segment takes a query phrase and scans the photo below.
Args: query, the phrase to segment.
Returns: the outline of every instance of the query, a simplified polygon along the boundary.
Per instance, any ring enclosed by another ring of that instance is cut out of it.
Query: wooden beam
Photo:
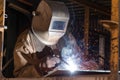
[[[31,15],[31,13],[27,10],[20,7],[19,6],[12,3],[9,3],[8,7],[9,5],[9,7],[14,9],[26,15]]]
[[[33,6],[33,4],[25,0],[17,0],[20,2],[24,4],[29,6]]]
[[[88,7],[92,9],[94,9],[99,12],[106,15],[110,16],[111,14],[111,13],[108,9],[108,8],[103,7],[100,5],[95,4],[91,2],[85,1],[87,0],[68,0],[71,1],[80,5],[82,5],[86,7]]]
[[[119,61],[119,35],[120,37],[119,33],[119,29],[120,29],[118,24],[113,26],[111,24],[111,27],[116,27],[116,28],[111,30],[111,53],[110,62],[111,72],[111,76],[110,80],[118,80],[118,76],[119,64],[118,65]],[[119,22],[119,0],[112,0],[112,8],[111,13],[112,11],[111,19],[112,21]]]
[[[90,13],[89,15],[90,12],[89,7],[85,7],[85,16],[84,20],[85,18],[84,23],[84,34],[85,46],[85,54],[87,57],[88,53],[88,46],[89,34],[89,17]]]
[[[108,80],[118,80],[118,76],[119,64],[119,52],[120,54],[119,50],[120,52],[119,47],[119,35],[120,37],[119,28],[120,30],[119,26],[119,22],[118,24],[119,20],[119,0],[112,0],[112,8],[111,13],[112,11],[111,20],[102,20],[101,22],[105,28],[109,30],[111,33],[111,44],[110,59],[110,68],[111,72],[110,76]]]
[[[5,9],[4,11],[5,7],[5,3],[4,0],[0,0],[0,26],[4,26],[4,19]]]

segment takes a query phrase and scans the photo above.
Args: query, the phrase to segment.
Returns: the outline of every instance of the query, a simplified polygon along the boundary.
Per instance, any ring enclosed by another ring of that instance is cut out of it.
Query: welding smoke
[[[98,65],[97,64],[94,60],[90,59],[86,59],[85,55],[84,57],[84,52],[83,51],[77,44],[76,40],[75,39],[71,33],[67,34],[66,34],[60,42],[62,43],[58,43],[61,45],[59,45],[59,49],[62,49],[60,50],[61,52],[61,57],[63,61],[61,61],[61,69],[64,69],[72,71],[72,72],[78,70],[94,70],[98,69]]]
[[[74,37],[72,36],[72,34],[69,33],[67,36],[64,37],[64,40],[65,41],[64,44],[66,45],[62,48],[62,50],[61,50],[61,56],[62,58],[66,63],[62,62],[62,64],[65,69],[72,70],[73,71],[72,69],[76,70],[77,69],[77,65],[80,64],[81,61],[81,59],[80,59],[80,50],[79,47],[77,45]],[[67,64],[66,64],[67,63]]]

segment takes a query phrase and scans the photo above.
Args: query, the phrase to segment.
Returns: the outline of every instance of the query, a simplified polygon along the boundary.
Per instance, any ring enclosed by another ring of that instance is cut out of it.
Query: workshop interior
[[[57,65],[58,70],[54,72],[53,73],[54,69],[49,72],[51,73],[45,76],[70,76],[71,74],[75,76],[75,75],[79,75],[100,74],[109,74],[110,72],[110,62],[111,36],[111,32],[107,28],[103,26],[102,21],[107,20],[111,20],[111,0],[47,0],[50,1],[57,1],[63,3],[64,3],[68,10],[69,14],[69,21],[67,27],[66,32],[63,37],[61,37],[57,44],[56,43],[58,49],[61,51],[56,54],[60,55],[61,64]],[[31,16],[34,6],[33,7],[35,1],[40,1],[38,0],[6,0],[5,11],[5,16],[6,16],[5,20],[4,39],[3,49],[2,68],[2,73],[5,77],[10,78],[14,78],[13,72],[14,68],[14,62],[13,53],[18,36],[26,29],[30,27],[31,23]],[[64,26],[64,22],[59,22],[61,23],[56,22],[55,25],[58,28],[62,30]],[[58,27],[62,26],[62,28]],[[58,7],[61,8],[63,7]]]

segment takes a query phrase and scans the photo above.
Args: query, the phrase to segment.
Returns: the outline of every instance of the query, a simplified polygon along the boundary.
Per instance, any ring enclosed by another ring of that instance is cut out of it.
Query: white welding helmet
[[[67,8],[64,3],[61,2],[51,1],[42,0],[39,4],[35,12],[33,12],[33,16],[34,14],[32,21],[32,30],[35,35],[40,41],[46,45],[52,45],[56,44],[61,37],[65,34],[67,27],[69,19],[69,13]]]

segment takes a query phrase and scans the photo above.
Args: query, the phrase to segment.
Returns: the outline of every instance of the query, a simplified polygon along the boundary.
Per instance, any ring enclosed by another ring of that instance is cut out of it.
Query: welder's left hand
[[[47,59],[46,63],[48,68],[52,68],[56,66],[55,65],[60,63],[60,58],[58,57],[51,57],[53,58],[47,57]]]

